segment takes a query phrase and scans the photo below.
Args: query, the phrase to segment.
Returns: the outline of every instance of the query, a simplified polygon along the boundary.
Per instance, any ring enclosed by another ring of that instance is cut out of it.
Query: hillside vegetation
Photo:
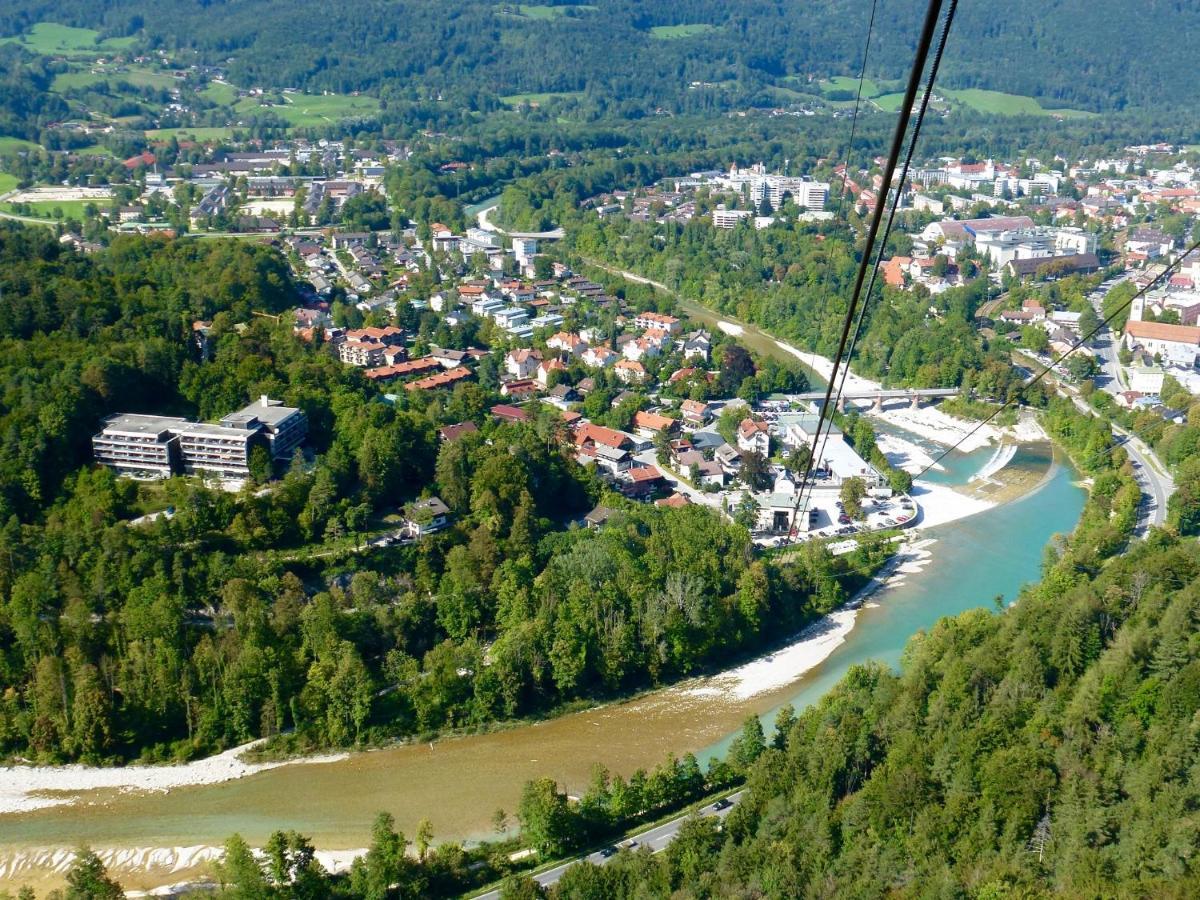
[[[301,87],[342,92],[388,88],[431,96],[450,90],[481,96],[586,91],[607,103],[640,108],[735,104],[789,77],[851,75],[862,52],[866,8],[849,0],[802,4],[773,0],[614,0],[600,4],[501,5],[487,0],[448,0],[440,5],[410,0],[329,3],[307,0],[281,4],[260,0],[233,0],[218,6],[170,0],[150,6],[131,0],[98,4],[75,0],[16,0],[8,5],[5,28],[11,36],[29,32],[24,45],[39,52],[70,52],[138,43],[171,49],[194,49],[208,63],[224,64],[232,55],[231,75],[238,84]],[[1164,33],[1188,34],[1200,27],[1200,8],[1192,4],[1157,4],[1153,15],[1133,4],[1082,0],[1014,0],[1000,17],[987,5],[967,4],[960,9],[941,78],[944,88],[1000,91],[1038,100],[1046,110],[1067,107],[1096,111],[1192,105],[1196,100],[1185,77],[1191,62],[1184,44],[1161,40]],[[901,36],[873,47],[869,74],[884,81],[904,77],[924,3],[902,0],[881,6],[875,33]],[[718,92],[692,90],[693,83],[722,84]],[[99,37],[49,23],[96,29]]]

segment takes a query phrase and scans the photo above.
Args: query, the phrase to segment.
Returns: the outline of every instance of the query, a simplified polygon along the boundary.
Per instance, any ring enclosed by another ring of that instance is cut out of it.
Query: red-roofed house
[[[633,321],[635,326],[640,329],[661,329],[672,335],[679,332],[681,328],[680,320],[673,316],[652,312],[644,312],[636,315]]]
[[[756,452],[765,458],[769,456],[770,438],[770,428],[768,423],[757,421],[747,418],[740,423],[737,436],[737,447],[746,452]]]
[[[616,449],[629,449],[633,447],[633,442],[628,435],[616,430],[590,423],[583,423],[576,428],[574,437],[576,445],[581,448],[591,444],[596,444]]]
[[[641,497],[651,493],[664,484],[662,473],[655,466],[641,466],[628,469],[626,473],[628,481],[622,485],[622,492],[629,496]]]
[[[632,424],[635,431],[647,437],[652,437],[660,432],[669,434],[677,428],[679,422],[666,416],[646,411],[640,411],[634,415]]]
[[[559,358],[553,358],[552,359],[541,362],[537,369],[536,376],[538,382],[544,389],[548,386],[553,372],[565,372],[569,369]]]
[[[647,379],[648,375],[647,371],[641,363],[637,361],[626,359],[622,359],[614,365],[614,373],[619,380],[625,383],[642,383]]]
[[[688,399],[682,402],[680,407],[684,420],[690,424],[701,426],[707,423],[711,418],[711,412],[706,402]]]
[[[501,385],[500,390],[501,395],[509,398],[524,399],[537,395],[541,390],[537,382],[529,379],[521,379],[507,382]]]
[[[473,421],[466,421],[464,422],[439,428],[439,437],[441,441],[451,443],[459,439],[465,435],[478,432],[478,428]]]
[[[130,171],[135,170],[140,167],[149,167],[155,165],[156,161],[156,157],[148,151],[144,151],[140,154],[129,158],[123,161],[123,166]]]
[[[912,257],[904,256],[895,256],[888,260],[882,267],[886,285],[903,289],[905,281],[904,276],[908,265],[912,263]]]
[[[522,348],[510,351],[505,358],[505,371],[516,379],[529,379],[536,373],[538,366],[542,361],[541,352],[535,349]]]
[[[551,349],[556,349],[571,355],[576,355],[587,349],[587,344],[578,334],[571,332],[558,332],[548,339],[547,346]]]
[[[655,505],[660,507],[675,508],[681,508],[690,505],[690,502],[685,494],[675,493],[669,497],[660,499],[655,501]]]
[[[445,371],[405,384],[405,389],[411,392],[416,391],[435,389],[449,386],[473,376],[471,370],[464,367],[461,367]]]
[[[1130,349],[1140,347],[1148,353],[1161,357],[1164,363],[1192,368],[1200,357],[1200,327],[1130,320],[1126,324],[1124,330],[1125,344]]]
[[[491,408],[490,412],[496,418],[508,422],[523,422],[528,421],[531,417],[531,413],[523,408],[505,404],[501,404]]]

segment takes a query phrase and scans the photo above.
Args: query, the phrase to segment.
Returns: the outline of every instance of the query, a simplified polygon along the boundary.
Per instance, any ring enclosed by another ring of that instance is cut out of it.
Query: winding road
[[[1139,539],[1145,538],[1152,526],[1162,526],[1166,521],[1168,500],[1175,490],[1175,484],[1165,465],[1161,462],[1153,450],[1138,437],[1117,424],[1109,422],[1111,429],[1118,438],[1114,445],[1124,448],[1131,461],[1134,475],[1143,495],[1143,500],[1138,509],[1138,520],[1133,533]],[[1100,414],[1083,398],[1078,389],[1051,373],[1046,376],[1046,381],[1053,384],[1059,394],[1071,400],[1080,411],[1099,418]],[[1017,350],[1020,359],[1035,364],[1039,371],[1046,364],[1025,351]]]

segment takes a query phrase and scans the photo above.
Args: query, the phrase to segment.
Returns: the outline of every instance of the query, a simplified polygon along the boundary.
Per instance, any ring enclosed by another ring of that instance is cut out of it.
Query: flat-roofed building
[[[177,435],[180,428],[189,424],[185,418],[131,414],[117,414],[106,418],[101,432],[92,438],[93,452],[96,462],[109,467],[120,473],[147,478],[168,478],[177,467],[179,452]]]
[[[301,409],[283,406],[282,401],[270,399],[267,395],[261,395],[259,399],[238,412],[222,419],[221,424],[225,424],[227,420],[241,419],[249,417],[259,423],[266,437],[269,451],[274,459],[285,459],[290,458],[295,448],[301,444],[307,434],[307,418]]]
[[[180,454],[184,471],[188,474],[212,474],[226,479],[243,480],[249,477],[249,459],[254,443],[263,444],[260,427],[251,427],[248,422],[241,425],[201,423],[189,423],[180,430],[179,437]]]
[[[108,417],[103,431],[92,439],[95,461],[124,474],[166,478],[181,470],[188,474],[213,474],[225,479],[244,480],[249,476],[250,455],[255,446],[263,446],[273,459],[288,459],[307,434],[307,421],[303,412],[263,395],[255,402],[215,423],[196,423],[177,417],[125,414]]]

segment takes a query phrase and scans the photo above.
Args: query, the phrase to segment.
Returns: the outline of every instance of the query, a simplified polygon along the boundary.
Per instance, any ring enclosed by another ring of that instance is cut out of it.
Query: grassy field
[[[76,149],[73,152],[79,155],[86,156],[113,156],[112,151],[102,145],[96,144],[90,146]]]
[[[1093,114],[1084,111],[1065,109],[1044,109],[1037,100],[1031,97],[979,89],[950,90],[942,89],[936,92],[946,97],[955,103],[985,114],[1008,116],[1025,115],[1040,116],[1085,117]],[[898,111],[903,99],[903,93],[890,93],[875,97],[871,100],[882,109],[891,112]]]
[[[655,26],[650,28],[649,33],[654,39],[666,40],[690,38],[716,30],[716,26],[706,23],[695,23],[666,26]]]
[[[78,200],[74,201],[37,201],[21,205],[30,209],[18,212],[9,201],[0,204],[0,208],[5,212],[56,221],[59,218],[54,215],[55,210],[61,210],[63,219],[72,218],[83,220],[85,207],[91,204],[101,208],[106,205],[108,201],[89,201]]]
[[[1045,111],[1037,101],[1030,97],[980,89],[968,89],[964,90],[945,90],[940,92],[977,111],[1001,115],[1044,115]]]
[[[190,127],[192,128],[166,129],[150,129],[145,131],[146,137],[154,139],[169,139],[172,135],[181,140],[186,139],[197,141],[222,140],[232,139],[233,129],[229,127]]]
[[[823,92],[842,91],[849,91],[856,94],[858,88],[858,78],[846,76],[835,76],[819,83]],[[863,80],[863,97],[870,98],[878,96],[881,92],[878,84],[869,78]]]
[[[106,76],[86,70],[64,72],[57,74],[51,84],[50,90],[56,92],[63,92],[69,90],[89,87],[106,82]]]
[[[1053,114],[1068,116],[1087,116],[1087,112],[1072,110],[1050,110],[1043,108],[1039,102],[1031,97],[979,89],[967,89],[963,90],[945,90],[941,92],[952,99],[980,112],[1001,115],[1026,115],[1043,116]]]
[[[113,81],[124,81],[139,87],[150,87],[156,89],[172,89],[181,82],[172,75],[163,71],[136,67],[132,67],[116,73],[111,76]]]
[[[519,15],[527,18],[548,20],[566,15],[567,11],[572,9],[577,10],[592,11],[598,8],[593,5],[561,5],[557,6],[518,4]]]
[[[268,107],[261,106],[256,98],[246,98],[233,105],[234,112],[247,115],[269,110],[295,127],[311,127],[329,124],[343,119],[373,116],[379,109],[378,99],[365,96],[287,94],[285,103]]]
[[[893,112],[897,112],[901,105],[904,97],[904,93],[890,93],[874,97],[870,100],[884,111]]]
[[[199,93],[205,98],[216,104],[224,106],[234,105],[238,97],[237,89],[233,86],[225,83],[210,83]]]
[[[40,148],[38,144],[19,138],[7,136],[0,136],[0,155],[6,154],[18,151],[35,149]]]
[[[0,194],[6,193],[16,188],[18,180],[15,176],[7,173],[0,173]]]
[[[96,71],[89,67],[79,67],[67,72],[59,73],[51,84],[51,90],[57,92],[108,84],[126,83],[135,87],[148,87],[156,89],[172,89],[179,83],[172,75],[160,71],[139,67],[107,67],[102,71]]]
[[[48,55],[100,55],[116,52],[127,48],[134,43],[133,37],[119,38],[112,38],[100,41],[98,32],[90,29],[78,28],[43,21],[33,26],[28,33],[17,37],[7,38],[3,42],[16,42],[32,52]]]
[[[581,96],[583,92],[548,92],[544,93],[526,93],[502,96],[499,100],[511,107],[517,107],[524,103],[535,104],[543,104],[556,99]]]

